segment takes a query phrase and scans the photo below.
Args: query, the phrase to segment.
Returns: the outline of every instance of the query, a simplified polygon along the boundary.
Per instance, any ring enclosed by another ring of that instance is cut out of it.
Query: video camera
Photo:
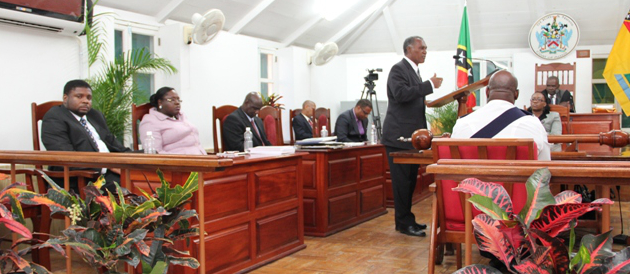
[[[382,68],[377,68],[375,69],[366,69],[369,73],[368,75],[364,77],[364,78],[366,82],[370,82],[378,80],[378,73],[375,72],[382,72]]]

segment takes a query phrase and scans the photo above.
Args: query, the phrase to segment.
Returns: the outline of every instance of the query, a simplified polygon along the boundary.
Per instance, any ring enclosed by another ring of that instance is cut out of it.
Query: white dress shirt
[[[457,120],[452,133],[452,138],[469,138],[506,111],[511,108],[516,108],[512,103],[502,100],[495,99],[489,102],[483,107],[468,115]],[[492,138],[533,138],[537,146],[539,160],[551,160],[550,155],[550,146],[547,139],[547,132],[538,118],[530,115],[526,115],[514,121]]]

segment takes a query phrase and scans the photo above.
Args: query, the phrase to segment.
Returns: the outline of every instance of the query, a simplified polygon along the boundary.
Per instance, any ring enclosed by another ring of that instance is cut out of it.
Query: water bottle
[[[371,128],[371,144],[376,145],[374,144],[378,144],[378,137],[376,128],[374,124],[373,124]]]
[[[142,144],[144,151],[145,154],[156,154],[155,144],[155,140],[153,136],[152,131],[147,131],[146,136],[143,143]]]
[[[249,151],[253,146],[253,142],[252,140],[253,136],[250,127],[246,127],[246,130],[244,134],[244,152],[249,152]]]
[[[326,137],[328,136],[328,132],[326,128],[326,126],[322,126],[321,132],[320,133],[320,137]]]

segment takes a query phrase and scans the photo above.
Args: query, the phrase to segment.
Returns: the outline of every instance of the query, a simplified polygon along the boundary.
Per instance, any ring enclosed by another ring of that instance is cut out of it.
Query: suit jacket
[[[401,136],[409,138],[416,129],[426,129],[425,104],[425,96],[434,93],[430,81],[422,81],[418,76],[409,63],[404,59],[397,63],[392,68],[389,74],[387,85],[388,106],[383,126],[383,135],[381,143],[390,147],[405,149],[413,149],[412,143],[404,143],[397,140]]]
[[[246,114],[239,108],[227,116],[223,124],[222,136],[225,141],[225,147],[224,151],[244,151],[244,135],[246,128],[252,126]],[[262,121],[259,117],[254,117],[254,121],[260,134],[261,138],[257,136],[255,129],[251,129],[253,136],[252,140],[254,147],[263,145],[263,141],[266,146],[271,146],[271,143],[267,139]]]
[[[305,115],[299,114],[293,118],[292,125],[295,135],[295,140],[301,140],[314,137],[313,136],[313,132],[310,124],[304,116]]]
[[[61,105],[52,108],[43,116],[41,139],[46,149],[50,151],[74,151],[97,152],[99,151],[92,141],[84,127],[80,123],[65,106]],[[110,152],[127,152],[132,150],[123,146],[110,131],[107,125],[103,114],[92,108],[86,115],[89,122],[96,130],[101,139],[107,146]],[[51,167],[50,170],[57,170],[57,167]]]
[[[337,142],[358,142],[367,141],[367,135],[368,127],[367,129],[368,119],[361,120],[364,130],[364,134],[360,134],[353,112],[353,108],[349,110],[345,111],[339,115],[336,121],[335,128],[335,133],[337,137]]]
[[[569,91],[567,90],[557,90],[556,93],[555,102],[551,102],[551,100],[547,90],[543,90],[541,93],[545,96],[548,105],[549,104],[554,104],[558,105],[563,102],[569,102],[570,110],[570,112],[575,112],[574,105],[573,97]]]

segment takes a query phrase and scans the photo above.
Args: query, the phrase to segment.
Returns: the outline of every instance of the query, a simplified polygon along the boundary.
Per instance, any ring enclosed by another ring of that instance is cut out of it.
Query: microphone
[[[470,58],[471,60],[480,61],[485,61],[491,63],[495,69],[491,72],[487,74],[490,75],[502,69],[508,69],[504,66],[500,65],[498,65],[493,61],[489,59],[479,58]],[[453,59],[457,60],[462,59],[464,59],[465,58],[458,55],[452,55]]]

